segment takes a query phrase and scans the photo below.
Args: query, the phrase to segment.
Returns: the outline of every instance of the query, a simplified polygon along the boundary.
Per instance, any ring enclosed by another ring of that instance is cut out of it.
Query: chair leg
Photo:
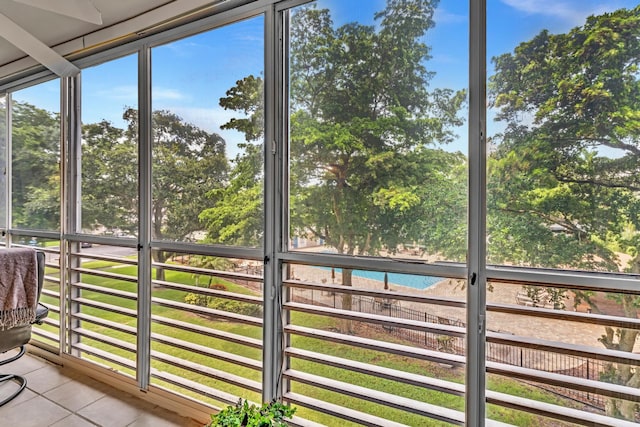
[[[0,407],[6,404],[18,396],[25,388],[27,383],[26,378],[18,375],[10,374],[0,374],[0,384],[11,381],[17,382],[19,386],[17,390],[0,402]],[[0,361],[0,366],[14,361],[18,359],[24,355],[26,351],[25,347],[26,346],[22,345],[18,353],[10,358]]]
[[[12,374],[7,374],[9,375],[4,375],[0,376],[0,383],[2,383],[13,380],[19,384],[19,388],[10,395],[0,402],[0,407],[8,403],[18,396],[25,388],[27,383],[24,377]]]
[[[24,355],[26,351],[26,349],[24,345],[22,345],[18,353],[10,358],[0,361],[0,366],[14,361],[18,359]]]

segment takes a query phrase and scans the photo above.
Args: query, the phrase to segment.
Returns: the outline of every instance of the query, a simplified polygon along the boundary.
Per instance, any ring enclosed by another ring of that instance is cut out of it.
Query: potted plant
[[[207,427],[286,427],[287,425],[284,419],[289,418],[295,413],[296,409],[276,401],[269,403],[265,403],[260,407],[250,403],[246,400],[240,399],[235,406],[229,406],[217,413],[211,416],[212,420]]]

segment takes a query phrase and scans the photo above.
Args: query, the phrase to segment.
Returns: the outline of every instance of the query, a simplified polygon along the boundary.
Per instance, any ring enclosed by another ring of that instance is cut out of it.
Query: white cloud
[[[211,133],[217,133],[225,140],[227,148],[227,157],[232,158],[238,153],[237,144],[245,142],[244,134],[234,130],[223,130],[219,127],[234,117],[238,118],[240,116],[238,112],[224,109],[220,107],[216,108],[173,107],[165,108],[176,114],[185,121]]]
[[[524,13],[534,15],[541,15],[555,17],[564,20],[570,25],[574,26],[583,24],[587,16],[600,14],[608,10],[612,10],[616,8],[615,2],[610,2],[607,6],[591,4],[582,0],[500,0],[505,4]]]
[[[121,86],[111,87],[108,89],[97,91],[96,94],[98,97],[120,101],[125,101],[130,104],[137,103],[138,93],[138,88],[134,85],[123,85]],[[179,90],[161,87],[154,87],[152,90],[152,96],[154,102],[167,100],[172,101],[189,99],[189,97]]]
[[[468,22],[468,19],[466,15],[458,14],[453,13],[448,11],[442,7],[438,7],[435,11],[434,16],[434,21],[436,25],[443,24],[455,24]]]
[[[138,87],[134,85],[125,85],[121,86],[111,87],[107,90],[101,90],[96,93],[98,97],[107,98],[113,100],[122,100],[126,101],[131,104],[133,103],[137,103],[138,91]]]
[[[172,107],[164,107],[162,108],[171,111],[181,117],[184,121],[192,124],[208,132],[214,132],[219,133],[221,125],[227,122],[233,117],[238,117],[238,113],[230,110],[225,110],[222,108],[211,108],[183,107],[174,106]]]
[[[186,39],[182,40],[179,40],[175,42],[164,45],[159,46],[153,49],[166,50],[170,51],[170,54],[176,57],[185,58],[190,58],[202,53],[203,51],[211,49],[211,47],[205,44],[195,42],[191,39]]]
[[[443,53],[434,53],[431,60],[440,64],[461,64],[462,60],[467,58],[460,58],[455,56],[451,54]]]
[[[188,98],[183,93],[175,89],[159,87],[152,87],[152,97],[153,101],[174,100],[182,100]]]

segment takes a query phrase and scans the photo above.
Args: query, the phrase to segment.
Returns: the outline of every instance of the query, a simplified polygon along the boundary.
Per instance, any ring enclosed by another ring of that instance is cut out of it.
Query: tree
[[[430,51],[421,39],[433,25],[433,13],[438,1],[424,0],[389,0],[385,9],[375,15],[378,25],[372,26],[351,23],[335,28],[328,10],[301,6],[292,14],[290,48],[290,203],[291,233],[321,239],[341,254],[377,255],[383,250],[395,252],[399,244],[417,241],[440,254],[446,254],[454,258],[464,258],[466,226],[466,179],[464,156],[433,148],[452,140],[454,127],[462,123],[457,114],[465,99],[464,91],[427,88],[433,74],[425,68]],[[252,76],[238,82],[220,102],[223,107],[243,112],[249,118],[231,120],[225,126],[244,132],[248,141],[262,138],[262,117],[256,101],[261,99],[261,81]],[[234,220],[217,207],[207,213],[210,233]],[[351,270],[343,269],[342,284],[351,286]],[[440,215],[448,207],[452,209],[448,215]],[[348,308],[350,304],[347,296],[343,305]]]
[[[154,239],[182,241],[193,238],[193,233],[204,229],[198,217],[199,213],[212,205],[216,201],[206,196],[211,190],[223,186],[227,179],[227,162],[225,154],[225,142],[218,134],[206,132],[168,111],[158,110],[152,114],[152,231]],[[83,197],[84,227],[97,223],[113,228],[131,230],[137,227],[138,177],[137,173],[138,127],[138,116],[136,110],[129,108],[124,112],[124,119],[128,122],[127,129],[119,129],[105,121],[84,126],[83,163]],[[171,255],[163,251],[153,251],[154,260],[163,264]],[[160,267],[156,272],[156,278],[163,281],[163,271]]]
[[[427,146],[450,141],[452,137],[451,126],[461,124],[456,116],[465,93],[442,89],[427,90],[432,74],[425,69],[424,62],[429,59],[429,49],[420,39],[433,25],[433,11],[437,1],[388,1],[386,10],[375,14],[380,28],[352,23],[334,28],[327,10],[303,8],[292,18],[291,65],[291,157],[292,167],[291,192],[293,200],[292,224],[294,228],[321,238],[340,253],[374,255],[382,249],[395,250],[394,236],[405,238],[407,221],[397,221],[398,217],[420,208],[425,200],[419,186],[446,169],[424,167],[435,153]],[[448,155],[441,151],[440,158],[445,159]]]
[[[263,191],[262,166],[263,162],[262,145],[246,144],[239,144],[239,148],[245,151],[237,155],[230,176],[229,184],[209,191],[208,197],[216,201],[215,205],[203,210],[198,217],[208,230],[207,241],[211,243],[218,243],[257,247],[262,244],[264,223],[263,218]]]
[[[490,254],[493,261],[562,268],[584,268],[594,270],[640,272],[640,197],[640,86],[638,78],[638,63],[640,59],[640,7],[589,17],[584,25],[563,34],[553,35],[544,30],[531,40],[520,44],[514,51],[494,58],[496,72],[490,82],[493,106],[499,108],[497,119],[505,122],[506,130],[496,139],[497,149],[490,160],[489,226]],[[600,340],[606,348],[632,352],[639,331],[607,328]],[[634,387],[640,387],[640,368],[613,363],[606,380]],[[610,398],[606,408],[608,415],[634,420],[636,403]],[[610,295],[620,303],[626,317],[637,318],[639,299],[629,295]],[[595,312],[600,312],[590,293],[576,291],[576,299],[588,302]],[[618,255],[623,251],[634,257],[626,267],[621,264]]]
[[[12,146],[12,226],[18,228],[24,228],[54,230],[60,230],[60,172],[59,168],[60,156],[60,124],[58,114],[38,108],[30,104],[13,101],[12,106],[12,126],[11,130]]]
[[[246,142],[237,146],[241,150],[232,162],[232,168],[228,185],[209,192],[208,196],[216,200],[215,206],[202,211],[200,218],[206,225],[208,242],[257,247],[262,245],[264,232],[263,209],[263,146],[254,142],[260,141],[264,134],[263,111],[263,79],[250,75],[237,81],[235,86],[229,89],[219,103],[224,109],[239,111],[243,114],[244,118],[232,118],[220,127],[224,129],[234,129],[244,133]]]
[[[205,195],[214,189],[222,186],[227,181],[227,161],[225,151],[225,142],[219,135],[207,132],[183,121],[179,116],[167,111],[159,110],[153,112],[152,169],[152,207],[153,239],[184,241],[192,232],[203,229],[197,214],[211,205],[212,201]]]
[[[452,127],[462,123],[457,115],[466,93],[443,89],[426,90],[432,75],[424,66],[429,50],[420,39],[433,24],[432,17],[436,2],[421,0],[389,1],[386,9],[375,16],[381,23],[380,29],[353,23],[334,28],[328,11],[309,7],[298,8],[292,18],[290,62],[291,66],[291,220],[295,232],[322,238],[341,253],[377,254],[380,249],[395,250],[398,242],[407,242],[406,238],[430,239],[425,227],[406,229],[419,217],[418,212],[433,211],[448,205],[435,202],[437,195],[452,195],[448,202],[462,215],[440,215],[452,222],[439,224],[437,238],[442,242],[455,230],[455,244],[438,245],[431,239],[431,247],[456,257],[463,257],[466,202],[459,197],[466,194],[465,174],[459,173],[466,162],[462,155],[429,149],[430,145],[448,143],[453,137]],[[243,131],[248,142],[258,140],[263,136],[262,113],[262,79],[249,75],[235,84],[219,102],[222,107],[242,112],[248,118],[231,120],[222,127]],[[210,221],[209,232],[218,233],[223,224],[233,224],[233,220],[223,218],[224,212],[216,207],[206,213]],[[255,174],[252,183],[261,183],[261,168],[255,167],[256,152],[248,151]]]
[[[308,7],[302,8],[292,17],[290,65],[291,75],[291,224],[294,232],[319,238],[342,254],[377,255],[382,250],[395,252],[398,244],[429,238],[415,218],[424,218],[433,193],[466,193],[464,184],[458,188],[444,188],[452,183],[441,179],[450,166],[463,159],[453,154],[432,150],[432,146],[449,142],[453,136],[452,127],[461,123],[457,115],[466,94],[446,89],[427,89],[433,74],[424,67],[429,57],[429,48],[421,41],[424,34],[434,26],[433,13],[437,2],[424,0],[389,0],[385,9],[375,15],[377,27],[349,23],[335,29],[328,11]],[[342,269],[342,285],[351,286],[351,269]],[[343,308],[350,309],[350,295],[343,295]],[[437,249],[442,254],[453,247],[447,245]],[[438,220],[464,220],[450,215]]]
[[[153,112],[152,121],[152,234],[154,239],[184,241],[194,232],[203,229],[197,215],[212,204],[212,200],[206,196],[208,192],[223,185],[227,177],[227,162],[225,152],[225,142],[219,135],[207,132],[183,121],[180,117],[168,111],[160,110]],[[171,255],[164,251],[154,251],[154,259],[161,264]],[[164,269],[158,268],[155,275],[158,280],[164,280]],[[134,121],[130,121],[129,133],[138,126],[132,127]]]
[[[90,230],[99,224],[111,230],[117,229],[126,231],[134,235],[137,231],[138,180],[137,139],[126,138],[124,130],[114,126],[109,122],[104,120],[98,123],[83,125],[82,162],[82,228]]]

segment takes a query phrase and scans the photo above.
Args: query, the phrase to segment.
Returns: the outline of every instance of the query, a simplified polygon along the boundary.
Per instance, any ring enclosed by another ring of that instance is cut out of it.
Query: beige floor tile
[[[1,408],[8,408],[24,402],[37,396],[37,394],[27,388],[21,392],[18,396]],[[14,391],[19,387],[17,383],[12,381],[10,382],[0,384],[0,401],[4,399],[10,395]]]
[[[56,366],[48,364],[43,367],[34,371],[29,372],[24,376],[27,380],[27,388],[40,394],[44,393],[72,380],[72,376],[58,367]]]
[[[7,373],[12,373],[18,375],[24,375],[28,373],[44,367],[48,365],[48,363],[41,359],[30,355],[24,355],[24,356],[15,361],[0,367],[0,372]],[[0,356],[2,360],[17,354],[17,350],[12,350]]]
[[[0,409],[0,427],[97,427],[202,427],[204,424],[180,416],[141,399],[115,389],[72,370],[59,367],[32,355],[28,355],[6,366],[23,374],[27,379],[27,388],[15,399]],[[17,384],[8,384],[6,389],[0,383],[0,400],[12,390],[17,389]]]
[[[125,398],[115,397],[107,395],[76,412],[77,414],[101,426],[110,427],[123,427],[127,426],[137,419],[143,412],[140,407],[132,403]]]
[[[49,426],[71,415],[69,411],[40,396],[39,396],[16,405],[9,408],[2,408],[1,417],[1,422],[3,426],[38,427]]]
[[[195,423],[195,421],[180,416],[176,414],[161,408],[155,408],[152,413],[146,413],[142,414],[132,423],[126,427],[202,427],[202,424]]]
[[[50,427],[96,427],[97,425],[86,420],[76,415],[71,415],[55,423],[50,425]]]
[[[45,393],[44,397],[51,400],[69,410],[75,412],[83,408],[105,396],[105,394],[97,385],[92,383],[86,384],[79,381],[69,381]]]

